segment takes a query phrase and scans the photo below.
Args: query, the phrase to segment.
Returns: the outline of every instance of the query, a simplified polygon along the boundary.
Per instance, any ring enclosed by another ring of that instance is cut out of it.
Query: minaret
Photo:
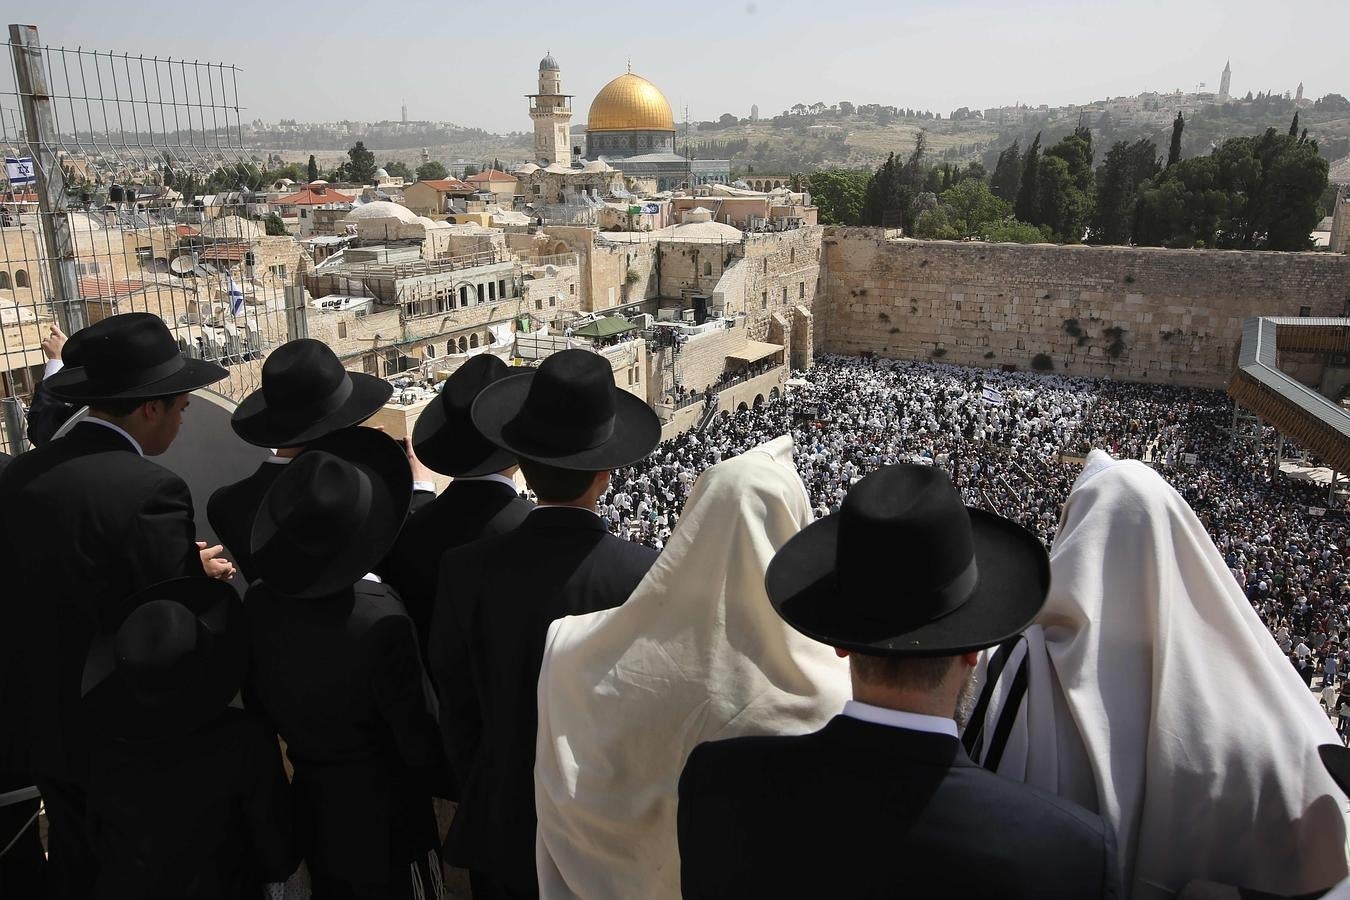
[[[571,145],[569,125],[572,112],[571,95],[561,94],[560,71],[557,61],[549,54],[542,59],[539,66],[537,94],[527,96],[530,101],[529,113],[534,123],[536,162],[543,167],[557,162],[566,165],[571,163]]]
[[[1301,81],[1298,86],[1296,94],[1295,99],[1297,103],[1301,103],[1304,98],[1304,86]]]
[[[1218,97],[1220,101],[1227,101],[1230,96],[1231,68],[1230,61],[1226,61],[1225,67],[1222,73]]]

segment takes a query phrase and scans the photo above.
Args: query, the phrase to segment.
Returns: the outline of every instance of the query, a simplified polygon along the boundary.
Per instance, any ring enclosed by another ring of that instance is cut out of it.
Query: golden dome
[[[645,79],[630,72],[619,76],[607,84],[596,96],[590,107],[587,125],[587,132],[608,131],[659,131],[674,132],[675,128],[670,105],[657,87]]]

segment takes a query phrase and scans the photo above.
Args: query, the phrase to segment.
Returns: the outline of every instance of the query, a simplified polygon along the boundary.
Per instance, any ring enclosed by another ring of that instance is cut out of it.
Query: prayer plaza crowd
[[[852,897],[1349,897],[1346,820],[1350,755],[1329,719],[1350,712],[1347,522],[1318,489],[1270,475],[1268,448],[1231,440],[1232,405],[1217,391],[826,356],[761,405],[718,413],[703,427],[663,442],[657,414],[616,384],[603,356],[574,348],[521,371],[483,353],[454,371],[403,442],[361,425],[390,398],[389,383],[346,369],[324,343],[297,339],[274,350],[230,421],[237,439],[259,449],[257,471],[210,492],[205,515],[220,544],[200,542],[189,485],[153,460],[175,442],[193,391],[221,381],[227,370],[183,354],[159,317],[130,312],[44,342],[53,360],[28,412],[32,450],[0,460],[0,745],[0,896],[70,898],[449,897],[446,872],[463,872],[473,898]]]

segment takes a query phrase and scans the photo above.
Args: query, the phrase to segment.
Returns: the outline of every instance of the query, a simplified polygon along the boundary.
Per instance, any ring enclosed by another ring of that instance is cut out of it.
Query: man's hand
[[[207,576],[219,580],[229,580],[235,575],[235,567],[230,561],[222,556],[224,549],[222,545],[216,545],[208,548],[205,542],[197,541],[196,543],[204,570]]]
[[[411,469],[413,482],[435,482],[435,474],[422,463],[415,453],[410,437],[404,437],[402,441]]]
[[[52,324],[48,335],[41,340],[41,347],[49,360],[61,359],[63,347],[68,339],[57,324]]]

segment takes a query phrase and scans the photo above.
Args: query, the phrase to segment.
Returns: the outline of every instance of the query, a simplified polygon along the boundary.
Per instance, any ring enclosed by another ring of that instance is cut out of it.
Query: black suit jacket
[[[284,470],[286,462],[263,461],[254,473],[245,478],[217,489],[207,501],[207,518],[216,534],[245,580],[251,583],[257,579],[251,555],[251,532],[257,512],[267,491]],[[413,512],[436,496],[431,491],[414,491],[412,503]]]
[[[79,407],[52,397],[44,379],[36,385],[29,404],[26,427],[29,440],[36,447],[43,446],[51,441],[54,435]]]
[[[253,647],[252,667],[245,696],[250,708],[264,713],[284,740],[295,771],[298,837],[311,868],[328,876],[382,892],[394,863],[405,862],[417,852],[423,860],[436,841],[431,797],[442,762],[437,725],[429,709],[429,694],[413,627],[395,593],[385,585],[362,581],[335,596],[315,599],[290,598],[259,581],[248,590],[244,605]]]
[[[1086,900],[1118,896],[1114,835],[1100,817],[1041,790],[1004,779],[973,764],[955,738],[864,722],[840,715],[816,733],[799,736],[750,737],[700,744],[691,754],[679,783],[678,829],[683,897],[934,897]]]
[[[441,561],[445,552],[476,540],[497,536],[515,530],[535,506],[510,487],[499,482],[458,479],[452,482],[441,495],[419,509],[410,517],[390,555],[380,569],[381,576],[397,590],[417,628],[422,648],[426,653]]]
[[[558,618],[622,605],[656,559],[657,551],[610,536],[600,518],[585,509],[538,507],[514,532],[459,547],[444,555],[432,627],[430,659],[441,702],[441,724],[452,771],[458,782],[461,802],[444,847],[448,863],[495,875],[525,892],[537,891],[534,856],[536,822],[533,779],[537,717],[536,688],[548,626]]]
[[[83,781],[87,753],[77,712],[83,668],[92,635],[116,630],[129,611],[126,601],[136,592],[168,578],[204,574],[197,548],[192,500],[187,486],[177,475],[138,454],[126,438],[103,426],[83,422],[61,439],[16,457],[0,477],[0,569],[14,580],[0,598],[0,662],[11,687],[0,694],[21,698],[22,710],[2,710],[6,725],[25,737],[34,774],[74,783]]]
[[[285,881],[298,865],[299,857],[293,840],[291,797],[276,736],[256,715],[232,707],[198,730],[144,743],[109,742],[93,752],[88,797],[88,832],[100,867],[93,895],[97,900],[198,898],[202,900],[257,900],[263,883]]]

